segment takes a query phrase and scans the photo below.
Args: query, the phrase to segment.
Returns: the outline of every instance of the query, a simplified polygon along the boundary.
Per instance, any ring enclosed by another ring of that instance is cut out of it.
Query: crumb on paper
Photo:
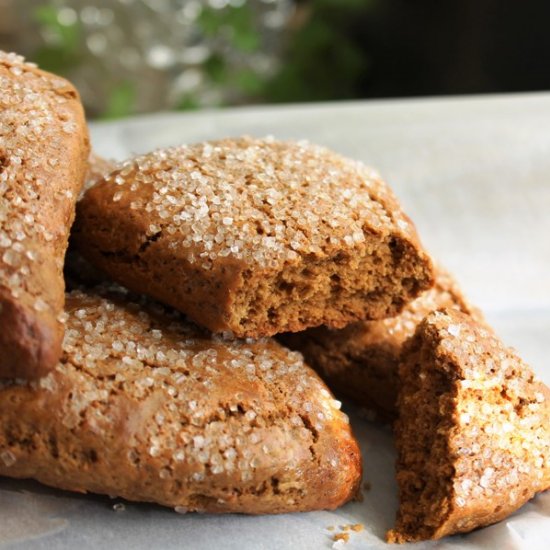
[[[339,526],[340,532],[333,535],[332,540],[334,541],[333,548],[340,548],[350,540],[350,531],[356,532],[360,532],[364,530],[364,525],[360,523],[354,524],[344,524]]]
[[[338,533],[333,536],[333,540],[337,542],[340,541],[344,541],[344,543],[347,543],[349,541],[350,537],[349,533],[344,532],[342,533]]]
[[[115,512],[121,512],[125,511],[125,505],[122,503],[115,503],[112,507]]]
[[[333,531],[335,528],[335,527],[331,525],[332,526],[328,526],[326,529],[329,531]]]

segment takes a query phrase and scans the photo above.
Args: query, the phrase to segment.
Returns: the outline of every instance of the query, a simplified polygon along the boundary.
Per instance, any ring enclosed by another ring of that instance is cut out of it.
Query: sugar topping
[[[54,234],[50,229],[51,209],[45,208],[41,198],[50,194],[55,209],[64,209],[63,203],[72,198],[70,189],[59,193],[51,190],[50,177],[54,178],[64,161],[58,157],[64,150],[63,141],[67,134],[75,133],[74,111],[66,106],[69,100],[75,98],[66,92],[71,89],[66,81],[37,71],[34,64],[26,63],[21,56],[0,51],[0,289],[6,289],[14,299],[28,295],[35,310],[39,312],[49,310],[52,305],[40,298],[33,298],[37,291],[29,277],[40,265],[51,260],[53,246],[67,239],[68,229],[64,227]]]
[[[303,142],[280,142],[271,138],[257,139],[242,137],[160,150],[127,161],[89,192],[90,197],[107,195],[115,203],[118,211],[143,221],[144,240],[164,234],[171,239],[171,248],[182,250],[189,261],[209,270],[217,259],[229,257],[257,266],[275,268],[284,262],[292,262],[300,255],[311,254],[321,258],[338,250],[358,247],[372,231],[385,235],[392,231],[414,239],[414,231],[402,213],[392,192],[374,171],[359,162],[345,158],[322,147]]]
[[[255,469],[268,466],[283,459],[291,465],[310,459],[310,447],[330,423],[348,421],[337,403],[314,373],[305,366],[301,354],[287,350],[272,340],[228,340],[221,336],[213,337],[185,320],[179,315],[143,298],[132,301],[120,287],[112,286],[101,290],[103,297],[76,290],[67,295],[68,320],[65,335],[63,359],[56,370],[31,386],[46,392],[61,392],[70,381],[77,388],[64,403],[63,422],[70,430],[86,422],[96,431],[111,426],[114,412],[109,403],[119,395],[140,403],[140,419],[128,426],[128,461],[133,464],[139,461],[139,450],[145,447],[148,458],[158,460],[160,479],[171,479],[178,464],[185,463],[190,467],[193,481],[200,484],[209,475],[238,472],[243,482],[251,480]],[[332,456],[334,469],[340,467],[336,456]],[[3,388],[15,382],[0,382]]]
[[[433,313],[425,320],[426,330],[436,330],[438,342],[436,353],[453,362],[457,389],[456,427],[450,443],[455,462],[454,490],[458,506],[465,506],[474,498],[489,498],[505,493],[511,504],[524,496],[516,486],[529,487],[533,493],[550,484],[550,392],[513,350],[505,347],[493,332],[485,326],[477,324],[459,312],[447,310]]]
[[[12,52],[7,52],[0,50],[0,63],[5,65],[9,67],[11,72],[15,75],[18,76],[22,75],[25,69],[28,68],[32,69],[38,66],[34,63],[26,61],[24,57],[16,53]]]

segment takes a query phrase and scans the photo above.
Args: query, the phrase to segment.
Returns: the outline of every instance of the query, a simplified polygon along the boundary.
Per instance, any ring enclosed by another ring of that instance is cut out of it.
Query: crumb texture
[[[60,357],[63,332],[64,283],[62,274],[63,261],[77,196],[83,182],[89,146],[83,111],[75,89],[65,80],[41,71],[18,56],[0,51],[0,327],[0,350],[0,377],[21,377],[36,378],[54,367]]]
[[[213,338],[176,314],[146,300],[128,296],[120,287],[102,288],[93,293],[75,290],[67,295],[68,320],[62,360],[51,374],[36,382],[10,381],[0,382],[0,475],[22,478],[30,477],[52,486],[75,491],[103,493],[138,501],[149,501],[176,508],[178,512],[191,511],[265,513],[334,508],[354,497],[359,487],[361,472],[359,450],[344,413],[318,377],[305,365],[299,353],[289,351],[272,340],[244,341]]]
[[[303,353],[308,363],[314,368],[336,393],[351,399],[360,406],[372,411],[384,419],[395,419],[398,384],[398,372],[399,358],[405,341],[413,335],[417,327],[427,314],[441,308],[450,308],[459,310],[472,316],[480,322],[484,322],[481,312],[466,300],[454,278],[443,268],[437,266],[435,285],[406,306],[398,316],[376,321],[365,321],[354,323],[340,330],[333,330],[321,327],[294,334],[285,334],[278,337],[284,344]]]
[[[490,329],[458,311],[445,310],[431,313],[419,327],[413,339],[407,345],[407,353],[400,367],[399,419],[396,426],[396,442],[398,450],[397,474],[400,491],[400,506],[395,529],[388,533],[388,542],[402,542],[435,539],[454,533],[465,532],[502,520],[520,507],[537,493],[550,487],[550,391],[512,349],[506,348]]]
[[[305,142],[282,142],[244,137],[161,150],[126,161],[86,193],[79,205],[74,241],[89,260],[132,289],[149,294],[173,306],[213,331],[232,331],[239,336],[264,336],[325,324],[339,328],[357,319],[386,317],[397,313],[432,282],[432,264],[420,245],[413,225],[402,211],[393,193],[377,174],[364,165]]]

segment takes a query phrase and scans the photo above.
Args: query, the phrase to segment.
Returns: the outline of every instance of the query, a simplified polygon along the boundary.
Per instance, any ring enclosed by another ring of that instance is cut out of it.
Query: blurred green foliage
[[[198,31],[212,42],[211,53],[201,66],[203,76],[209,89],[226,91],[225,97],[235,97],[237,102],[287,102],[318,101],[358,97],[360,90],[360,81],[370,67],[363,47],[350,31],[358,17],[380,0],[297,0],[295,16],[287,29],[283,29],[284,46],[279,54],[280,64],[275,74],[268,76],[264,72],[250,68],[235,70],[229,56],[247,56],[259,51],[262,46],[261,30],[255,19],[256,14],[251,1],[238,5],[228,5],[220,10],[204,6],[197,20]],[[46,3],[35,10],[33,16],[43,35],[49,38],[33,57],[46,70],[66,75],[82,61],[83,31],[77,19],[69,24],[59,22],[57,6]],[[128,78],[121,81],[113,74],[113,81],[107,91],[108,95],[105,108],[101,116],[107,118],[126,116],[135,111],[138,81]],[[198,92],[184,92],[174,106],[181,111],[201,108],[201,98]]]
[[[73,22],[60,22],[58,15],[59,7],[52,5],[46,4],[37,7],[33,12],[32,16],[42,32],[47,38],[47,43],[40,47],[36,52],[33,59],[38,65],[46,70],[59,74],[65,75],[73,68],[83,62],[82,51],[80,47],[83,33],[80,23],[77,19]],[[130,115],[134,112],[134,108],[136,93],[136,84],[131,81],[118,82],[115,80],[109,92],[102,118],[118,118]]]
[[[207,36],[215,38],[221,34],[227,35],[234,47],[244,52],[251,52],[255,51],[259,48],[261,41],[261,37],[256,27],[254,20],[254,14],[250,3],[245,3],[240,6],[234,6],[230,5],[223,9],[215,9],[211,7],[204,7],[198,19],[198,24],[203,33]]]
[[[373,6],[373,0],[314,0],[306,4],[309,11],[304,23],[290,36],[288,46],[284,56],[285,61],[277,75],[266,86],[264,95],[266,99],[274,102],[313,101],[353,98],[359,96],[359,82],[369,68],[368,60],[361,46],[350,31],[358,17]]]
[[[206,62],[205,69],[212,82],[217,85],[235,88],[243,92],[253,101],[285,102],[317,101],[358,97],[360,82],[368,69],[369,63],[362,46],[348,33],[356,18],[375,6],[376,0],[310,0],[298,2],[297,13],[302,15],[300,23],[286,32],[287,45],[282,52],[282,63],[274,77],[267,78],[249,69],[235,74],[228,70],[226,62],[222,55],[214,54]],[[255,52],[260,44],[260,34],[254,23],[253,12],[249,3],[238,7],[229,6],[223,10],[209,8],[202,11],[198,23],[204,33],[212,37],[229,33],[235,47],[245,52]]]
[[[58,17],[58,8],[52,5],[43,5],[36,8],[33,13],[33,17],[35,21],[40,27],[42,31],[48,38],[48,44],[41,47],[35,54],[34,59],[39,65],[47,70],[61,74],[65,74],[69,69],[77,65],[80,61],[79,50],[81,31],[78,21],[70,25],[60,24]]]
[[[216,9],[209,7],[203,8],[197,22],[199,28],[205,35],[213,40],[220,39],[226,40],[234,48],[243,55],[257,52],[261,46],[261,35],[254,19],[254,12],[250,4],[245,3],[239,7],[230,5],[223,9]],[[216,49],[205,62],[203,67],[206,75],[212,85],[234,90],[247,98],[256,98],[262,96],[265,84],[265,77],[251,69],[233,70],[223,53],[223,49]],[[190,98],[186,98],[184,106],[188,107]],[[199,101],[195,101],[196,106]]]
[[[124,81],[116,84],[111,90],[109,95],[105,112],[104,112],[102,117],[112,119],[131,115],[134,110],[136,95],[136,90],[135,83],[128,81]]]

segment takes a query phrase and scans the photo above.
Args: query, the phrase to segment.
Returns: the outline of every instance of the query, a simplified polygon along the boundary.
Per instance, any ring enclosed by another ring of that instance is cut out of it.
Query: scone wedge
[[[413,225],[403,212],[391,190],[376,173],[361,164],[315,145],[244,137],[161,150],[129,160],[87,192],[79,204],[74,238],[83,255],[125,286],[150,295],[188,314],[193,320],[215,332],[230,331],[238,337],[260,337],[322,325],[340,328],[355,320],[384,318],[396,314],[411,300],[434,283],[431,262],[419,242]]]
[[[304,364],[300,354],[289,351],[270,339],[253,342],[216,340],[178,316],[146,301],[131,301],[122,290],[104,289],[92,291],[73,290],[67,297],[68,320],[62,360],[52,373],[36,382],[0,381],[0,475],[21,478],[32,478],[51,486],[74,491],[100,493],[176,507],[178,511],[234,512],[257,514],[336,508],[357,494],[361,473],[359,450],[346,417],[317,375]]]
[[[358,405],[384,419],[395,419],[398,384],[398,366],[404,343],[411,337],[422,320],[431,312],[441,308],[450,308],[463,311],[483,323],[482,313],[467,301],[454,278],[445,269],[437,266],[435,285],[406,306],[399,315],[383,320],[357,322],[339,330],[322,327],[307,330],[303,332],[280,335],[279,339],[283,344],[304,354],[306,360],[321,376],[336,393],[352,400]]]
[[[40,70],[17,55],[0,52],[0,351],[0,377],[38,378],[54,368],[60,358],[63,335],[63,311],[64,297],[63,262],[76,202],[86,171],[89,142],[83,109],[76,91],[66,80]]]
[[[421,324],[409,343],[400,370],[399,416],[396,426],[396,442],[398,451],[397,474],[400,491],[400,505],[396,526],[387,536],[389,542],[409,542],[438,538],[455,533],[466,532],[502,520],[538,493],[550,488],[550,391],[512,349],[505,347],[491,330],[459,311],[445,310],[431,313]]]

